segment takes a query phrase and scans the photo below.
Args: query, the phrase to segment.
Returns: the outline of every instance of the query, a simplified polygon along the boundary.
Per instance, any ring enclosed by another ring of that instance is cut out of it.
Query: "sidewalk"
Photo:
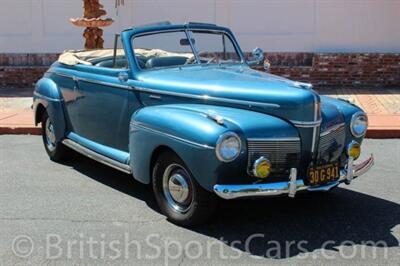
[[[321,90],[319,93],[333,97],[338,97],[352,100],[357,105],[361,107],[368,115],[369,125],[367,133],[367,138],[400,138],[400,89],[337,89]]]
[[[339,97],[353,100],[360,107],[367,112],[369,119],[369,128],[367,133],[367,137],[372,138],[400,138],[400,89],[355,89],[337,89],[321,90],[320,93],[334,97]],[[0,134],[33,134],[37,135],[41,132],[40,127],[34,127],[33,113],[30,107],[32,103],[32,89],[0,89]]]

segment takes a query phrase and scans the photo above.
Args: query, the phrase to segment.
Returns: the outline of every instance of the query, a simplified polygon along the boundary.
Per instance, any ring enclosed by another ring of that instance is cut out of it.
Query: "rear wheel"
[[[202,188],[193,177],[181,159],[177,155],[172,152],[163,152],[158,158],[153,169],[153,190],[158,204],[161,210],[168,218],[172,222],[180,225],[187,226],[198,224],[204,222],[212,215],[217,203],[216,196]]]
[[[54,125],[47,113],[48,112],[44,112],[41,123],[42,129],[42,137],[44,146],[47,153],[51,160],[56,162],[61,161],[67,157],[68,150],[67,149],[62,143],[56,140],[55,134],[55,130]]]

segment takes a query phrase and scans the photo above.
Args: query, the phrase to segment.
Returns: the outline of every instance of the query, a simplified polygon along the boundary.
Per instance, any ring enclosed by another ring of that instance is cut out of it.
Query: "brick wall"
[[[271,62],[271,73],[279,75],[295,80],[307,82],[311,82],[316,87],[400,87],[400,54],[389,54],[371,53],[367,54],[355,53],[344,54],[326,53],[267,53],[267,57]],[[0,87],[31,87],[43,74],[51,63],[58,59],[58,54],[0,54]]]
[[[315,87],[336,87],[340,86],[347,87],[400,87],[400,54],[380,54],[376,53],[362,54],[351,53],[347,54],[323,53],[271,53],[266,55],[271,63],[271,73],[283,76],[291,79],[313,83]]]
[[[59,54],[0,54],[0,87],[14,87],[18,88],[25,87],[32,87],[36,81],[42,77],[43,73],[47,70],[51,63],[57,60]]]

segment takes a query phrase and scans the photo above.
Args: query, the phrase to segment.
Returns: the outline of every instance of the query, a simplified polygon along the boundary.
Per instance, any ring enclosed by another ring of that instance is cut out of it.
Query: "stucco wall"
[[[125,0],[126,5],[120,9],[117,17],[114,8],[114,0],[102,0],[109,15],[117,20],[115,24],[105,30],[106,45],[111,47],[113,33],[135,25],[158,21],[169,20],[173,22],[199,21],[216,23],[230,27],[236,34],[244,50],[249,51],[256,46],[262,47],[265,51],[273,52],[277,51],[318,52],[400,52],[400,1],[396,0],[157,0]],[[0,0],[0,53],[28,53],[59,52],[65,49],[82,48],[83,42],[81,37],[82,29],[73,26],[67,21],[71,17],[79,17],[82,13],[82,1],[78,0]]]

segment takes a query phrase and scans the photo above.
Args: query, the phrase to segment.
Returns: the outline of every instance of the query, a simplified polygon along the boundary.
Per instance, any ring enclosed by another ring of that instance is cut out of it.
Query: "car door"
[[[77,97],[75,103],[78,109],[79,115],[79,125],[75,127],[76,133],[82,137],[102,145],[128,152],[129,119],[135,108],[135,96],[128,86],[118,78],[119,71],[112,69],[97,69],[99,74],[91,73],[77,77]],[[121,69],[120,73],[128,74],[127,69]],[[98,68],[91,66],[85,66],[89,68]]]

